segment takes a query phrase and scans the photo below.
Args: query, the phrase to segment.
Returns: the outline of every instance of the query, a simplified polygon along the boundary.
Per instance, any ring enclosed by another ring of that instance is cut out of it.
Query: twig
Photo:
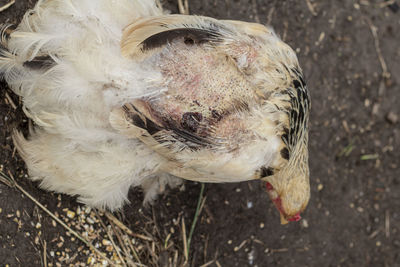
[[[183,0],[184,2],[183,4],[182,0],[178,0],[178,6],[180,14],[187,15],[189,15],[189,5],[188,0]]]
[[[390,236],[390,214],[389,210],[386,210],[385,213],[385,232],[386,238],[389,238]]]
[[[10,2],[6,4],[1,7],[0,8],[0,12],[1,12],[7,9],[15,3],[15,0],[11,0]]]
[[[376,230],[369,235],[368,238],[371,239],[375,238],[378,234],[380,231],[380,229],[378,229]]]
[[[44,267],[47,267],[47,244],[45,240],[44,239],[43,246],[43,257]]]
[[[389,0],[391,1],[386,1],[378,4],[380,8],[384,8],[395,3],[395,0]]]
[[[185,259],[185,263],[188,262],[188,252],[187,245],[186,232],[186,228],[184,220],[184,217],[182,217],[182,235],[184,251]]]
[[[257,23],[260,23],[260,19],[258,15],[258,9],[256,0],[252,0],[252,11],[254,15],[254,18]]]
[[[310,0],[306,0],[307,6],[309,10],[313,16],[317,16],[318,14],[315,10],[314,4],[311,3]]]
[[[120,221],[112,214],[111,213],[106,211],[105,213],[104,213],[106,217],[122,230],[128,234],[134,237],[142,239],[148,241],[153,241],[153,239],[144,235],[135,233],[130,229],[126,226]]]
[[[126,266],[126,264],[118,249],[118,248],[115,243],[113,239],[112,233],[111,230],[109,230],[103,221],[97,210],[95,210],[95,213],[101,225],[105,231],[106,231],[109,238],[112,244],[112,245],[123,265],[124,266]],[[112,222],[109,223],[111,224],[113,231],[114,229]],[[115,230],[114,233],[115,235]]]
[[[191,241],[194,231],[198,218],[201,212],[203,205],[204,207],[205,197],[203,202],[203,194],[205,186],[205,184],[203,183],[201,183],[201,188],[199,196],[196,210],[195,214],[191,227],[188,238],[187,245],[187,250],[188,248],[187,254],[189,257],[189,253],[191,242]]]
[[[272,6],[269,11],[267,17],[267,23],[265,24],[270,25],[272,21],[272,17],[275,10],[276,9]]]
[[[382,71],[382,77],[385,78],[390,78],[391,75],[389,71],[388,70],[387,66],[381,51],[379,38],[378,37],[377,31],[378,31],[377,27],[373,25],[371,20],[369,18],[365,17],[366,20],[369,26],[374,39],[374,43],[377,54],[381,65]]]
[[[100,257],[104,259],[110,264],[113,266],[116,266],[116,264],[101,252],[95,247],[87,240],[72,229],[68,226],[45,207],[31,195],[26,191],[17,183],[13,177],[9,177],[2,172],[0,172],[0,182],[2,182],[8,186],[17,188],[17,189],[30,199],[40,208],[50,216],[57,222],[66,229],[77,238],[80,240],[91,249],[97,253]]]
[[[14,110],[18,108],[17,107],[12,99],[8,93],[7,91],[5,94],[5,95],[9,103]]]
[[[129,257],[129,253],[120,235],[120,231],[122,231],[118,228],[116,228],[112,222],[110,222],[112,230],[113,230],[114,234],[117,238],[119,243],[123,250],[125,254],[125,257],[128,262],[128,265],[131,266],[137,266],[133,262]],[[118,256],[124,264],[125,265],[126,265],[125,261],[121,255],[119,251],[120,249],[115,243],[113,239],[111,237],[111,242],[112,242],[114,247],[117,252]]]
[[[287,248],[279,248],[277,249],[271,249],[271,253],[280,253],[287,252],[290,250]]]
[[[209,266],[215,262],[215,260],[212,260],[200,266],[201,267],[205,267]]]
[[[127,238],[129,240],[127,241],[130,248],[135,258],[138,262],[137,265],[142,266],[144,266],[141,262],[136,250],[132,243],[131,239]]]

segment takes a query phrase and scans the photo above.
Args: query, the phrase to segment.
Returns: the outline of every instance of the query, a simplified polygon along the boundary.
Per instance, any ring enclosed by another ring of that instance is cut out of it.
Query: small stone
[[[317,188],[319,192],[320,191],[323,189],[323,184],[318,184]]]
[[[379,113],[379,104],[377,103],[375,103],[372,108],[372,114],[374,115],[378,115]]]
[[[357,207],[357,211],[361,213],[365,210],[361,207]]]
[[[265,224],[261,222],[260,224],[260,228],[263,229],[265,225],[263,225]]]
[[[91,212],[91,207],[87,206],[85,208],[85,213],[88,214]]]
[[[379,247],[381,246],[381,242],[380,241],[376,241],[376,246]]]
[[[395,113],[391,111],[387,113],[386,117],[385,117],[388,122],[392,124],[393,124],[397,123],[398,119],[398,115]]]
[[[304,228],[308,228],[309,226],[308,221],[305,219],[303,219],[302,221],[301,219],[302,225]]]
[[[229,241],[227,242],[230,246],[232,244],[232,240],[228,240]]]
[[[106,246],[111,245],[111,241],[107,240],[108,239],[103,239],[102,242],[103,245]]]
[[[75,216],[75,212],[70,210],[68,210],[67,213],[67,217],[71,219],[73,219]]]
[[[41,224],[38,222],[35,226],[36,229],[40,229],[41,228]]]
[[[95,258],[94,258],[90,256],[89,258],[88,256],[87,263],[88,264],[94,264],[95,262]]]

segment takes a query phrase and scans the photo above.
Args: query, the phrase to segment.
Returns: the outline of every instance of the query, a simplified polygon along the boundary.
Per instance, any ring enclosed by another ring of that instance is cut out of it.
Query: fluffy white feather
[[[147,176],[158,187],[157,180],[153,177],[163,159],[146,147],[139,141],[123,137],[110,127],[108,115],[111,109],[133,99],[153,93],[149,90],[151,81],[159,78],[156,72],[148,70],[121,56],[120,43],[123,28],[131,22],[141,17],[161,15],[162,11],[151,1],[122,0],[116,1],[101,0],[103,1],[46,0],[39,1],[34,9],[26,13],[22,22],[3,44],[7,50],[2,50],[0,62],[0,70],[11,88],[23,98],[26,113],[39,127],[27,140],[18,132],[14,136],[18,150],[26,162],[32,179],[41,181],[42,188],[80,196],[79,200],[90,205],[112,209],[120,208],[126,200],[127,193],[131,185],[138,187]],[[23,63],[41,55],[50,55],[57,64],[45,72],[24,68]],[[149,192],[156,193],[156,189],[147,186]],[[146,199],[153,199],[154,195],[149,195]],[[163,89],[153,87],[154,91]]]

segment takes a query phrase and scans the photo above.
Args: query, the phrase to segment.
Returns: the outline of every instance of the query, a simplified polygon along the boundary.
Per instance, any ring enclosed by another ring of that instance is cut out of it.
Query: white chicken
[[[130,186],[142,186],[146,192],[144,201],[151,201],[165,185],[179,185],[181,178],[203,182],[236,182],[263,178],[267,183],[267,191],[281,214],[282,223],[297,219],[309,201],[308,136],[308,116],[310,105],[307,89],[295,54],[292,49],[281,41],[272,30],[259,24],[215,19],[199,16],[165,15],[153,0],[44,0],[38,2],[33,10],[28,11],[20,25],[14,29],[7,25],[3,26],[0,71],[12,90],[22,97],[26,115],[34,121],[35,126],[26,140],[20,132],[14,132],[15,145],[27,165],[31,179],[40,181],[41,188],[78,196],[81,202],[93,206],[114,210],[120,208],[126,201]]]

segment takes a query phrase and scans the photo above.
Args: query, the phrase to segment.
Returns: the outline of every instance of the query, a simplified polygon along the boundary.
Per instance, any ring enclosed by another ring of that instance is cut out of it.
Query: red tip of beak
[[[281,214],[285,214],[283,209],[281,200],[279,196],[273,199],[271,197],[271,199],[274,203]],[[300,220],[301,218],[300,213],[297,214],[293,216],[286,220],[289,221],[296,221],[296,222]],[[268,182],[266,182],[266,190],[269,192],[274,190],[273,186]]]
[[[267,181],[266,186],[267,191],[269,191],[273,190],[273,186],[268,182]]]
[[[297,214],[292,217],[287,220],[289,221],[299,221],[301,218],[300,213]]]

